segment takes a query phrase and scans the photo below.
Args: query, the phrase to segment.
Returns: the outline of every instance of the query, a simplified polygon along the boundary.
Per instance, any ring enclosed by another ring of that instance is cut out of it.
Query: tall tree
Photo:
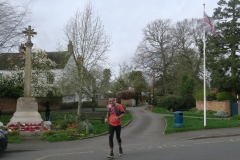
[[[172,40],[172,25],[171,20],[167,19],[167,20],[158,19],[148,24],[147,24],[146,28],[143,29],[143,39],[138,46],[134,57],[133,61],[137,68],[145,68],[145,73],[149,73],[152,75],[153,70],[156,74],[156,77],[162,79],[162,89],[164,92],[164,94],[169,94],[170,90],[169,91],[168,81],[171,71],[171,65],[173,64],[174,60],[174,56],[177,52],[175,50],[176,46]]]
[[[114,94],[115,93],[119,91],[127,90],[128,88],[128,86],[125,81],[121,78],[117,78],[117,80],[116,78],[112,85],[111,90]]]
[[[110,88],[109,89],[111,78],[111,70],[109,69],[104,69],[102,73],[101,71],[102,74],[98,77],[102,77],[100,78],[100,82],[98,86],[99,86],[98,88],[98,92],[104,95],[108,92]]]
[[[133,90],[139,94],[141,94],[141,92],[145,92],[148,91],[148,86],[146,81],[141,71],[132,71],[129,75],[128,80],[129,78],[129,85],[133,88],[135,89]]]
[[[23,40],[24,34],[23,36],[22,32],[28,21],[27,12],[26,6],[26,8],[22,8],[15,6],[11,5],[8,0],[5,0],[0,2],[0,34],[0,53],[2,52],[6,53],[12,50],[12,49],[20,46],[19,41],[20,43],[22,38]]]
[[[93,70],[95,70],[95,66],[102,66],[106,62],[107,58],[106,54],[109,50],[110,45],[110,41],[109,37],[105,34],[104,27],[101,21],[99,16],[95,12],[90,2],[85,7],[81,13],[78,9],[74,16],[70,18],[70,19],[65,27],[65,33],[67,37],[73,44],[73,52],[76,58],[81,58],[80,63],[78,63],[77,71],[77,75],[79,80],[79,87],[78,92],[79,98],[78,109],[77,113],[79,116],[81,112],[82,102],[81,104],[83,85],[83,80],[85,75],[84,68],[89,72],[92,73]]]
[[[239,52],[240,36],[239,38],[240,32],[240,0],[231,0],[227,1],[221,0],[218,2],[219,7],[215,9],[213,16],[216,22],[216,26],[215,28],[222,39],[223,43],[218,41],[212,37],[208,37],[207,46],[207,66],[210,70],[212,74],[211,77],[213,86],[219,88],[219,91],[226,91],[230,92],[236,99],[239,92],[240,94],[240,69],[239,71],[240,65]]]
[[[119,77],[122,78],[126,83],[128,81],[128,77],[133,67],[132,66],[127,64],[126,61],[122,61],[124,62],[121,64],[119,64]]]
[[[172,33],[173,35],[173,40],[176,44],[176,50],[177,54],[176,55],[173,73],[174,79],[175,77],[174,84],[171,85],[174,87],[175,91],[179,91],[179,89],[175,89],[180,86],[182,77],[185,75],[187,75],[193,78],[195,82],[198,82],[198,88],[202,88],[202,84],[201,79],[203,71],[202,62],[203,58],[202,53],[200,48],[202,47],[202,19],[185,19],[177,22],[174,28]],[[181,70],[178,69],[181,68]]]

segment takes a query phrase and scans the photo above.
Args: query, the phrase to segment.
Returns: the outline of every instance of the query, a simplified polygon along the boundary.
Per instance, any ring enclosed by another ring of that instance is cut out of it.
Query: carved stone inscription
[[[38,111],[38,105],[36,99],[31,97],[22,97],[18,99],[17,107],[17,111],[23,112],[27,112]]]

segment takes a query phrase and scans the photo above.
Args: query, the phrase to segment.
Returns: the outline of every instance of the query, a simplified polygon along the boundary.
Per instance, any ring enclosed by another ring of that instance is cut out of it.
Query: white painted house
[[[70,74],[68,73],[69,69],[74,70],[74,67],[76,70],[76,59],[73,53],[73,47],[71,43],[71,41],[68,45],[68,51],[54,52],[46,52],[47,54],[47,58],[48,58],[56,63],[56,68],[50,70],[52,74],[51,74],[46,77],[39,77],[39,80],[45,80],[47,85],[50,87],[56,87],[61,90],[63,96],[62,101],[64,103],[73,102],[77,102],[78,100],[77,87],[73,80],[74,77],[66,76]],[[11,68],[11,66],[17,65],[22,65],[23,60],[23,56],[20,51],[19,53],[0,53],[0,81],[6,74],[10,74],[12,72],[11,71],[7,69]],[[83,98],[82,101],[90,100],[92,99],[88,96],[83,94]],[[69,85],[70,83],[71,85],[70,89],[66,90],[63,86]],[[32,96],[39,96],[35,93],[34,92]],[[92,87],[87,87],[90,88]]]

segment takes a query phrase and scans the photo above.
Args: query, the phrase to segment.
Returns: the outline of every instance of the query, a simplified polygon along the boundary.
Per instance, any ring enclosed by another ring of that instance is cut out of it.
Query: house
[[[46,74],[48,75],[38,77],[37,83],[41,82],[40,81],[40,80],[45,81],[45,84],[47,84],[47,88],[56,88],[61,92],[61,96],[63,96],[62,101],[64,103],[73,102],[77,102],[79,100],[76,88],[77,83],[75,84],[71,80],[75,77],[69,77],[68,71],[71,69],[71,72],[75,67],[75,70],[77,66],[76,62],[77,62],[75,57],[73,53],[73,47],[71,42],[69,42],[67,51],[53,52],[46,52],[48,58],[56,63],[56,67],[51,69],[50,70],[51,74]],[[22,51],[24,50],[24,46],[21,45],[20,48],[19,53],[0,53],[0,80],[2,80],[4,76],[5,76],[14,72],[13,71],[8,69],[14,68],[12,67],[14,66],[24,67],[24,61]],[[91,96],[87,94],[83,94],[83,98],[82,101],[91,100]],[[32,92],[32,96],[36,97],[40,96],[39,95],[36,90],[35,92]],[[85,84],[91,85],[94,83],[86,83]],[[84,87],[87,88],[93,88],[90,86]],[[65,86],[70,86],[70,88],[66,89],[64,88],[68,88]],[[48,96],[46,95],[40,95],[43,96]],[[23,79],[23,75],[21,78]],[[32,84],[32,86],[36,85]],[[34,72],[34,70],[31,71]],[[32,88],[33,91],[33,87]]]

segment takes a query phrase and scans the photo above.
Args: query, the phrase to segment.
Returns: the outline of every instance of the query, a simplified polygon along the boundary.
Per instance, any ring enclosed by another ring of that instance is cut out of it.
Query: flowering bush
[[[76,128],[78,125],[73,123],[74,124],[67,124],[68,127]]]
[[[228,113],[225,111],[219,111],[216,113],[214,113],[214,116],[221,117],[226,117],[224,118],[228,117]]]
[[[20,122],[20,131],[32,131],[30,132],[36,131],[40,131],[41,127],[41,123],[35,124],[37,123],[29,123],[21,124]],[[9,124],[7,127],[9,132],[10,131],[18,130],[18,124]],[[48,130],[49,129],[45,126],[44,125],[44,130]]]

